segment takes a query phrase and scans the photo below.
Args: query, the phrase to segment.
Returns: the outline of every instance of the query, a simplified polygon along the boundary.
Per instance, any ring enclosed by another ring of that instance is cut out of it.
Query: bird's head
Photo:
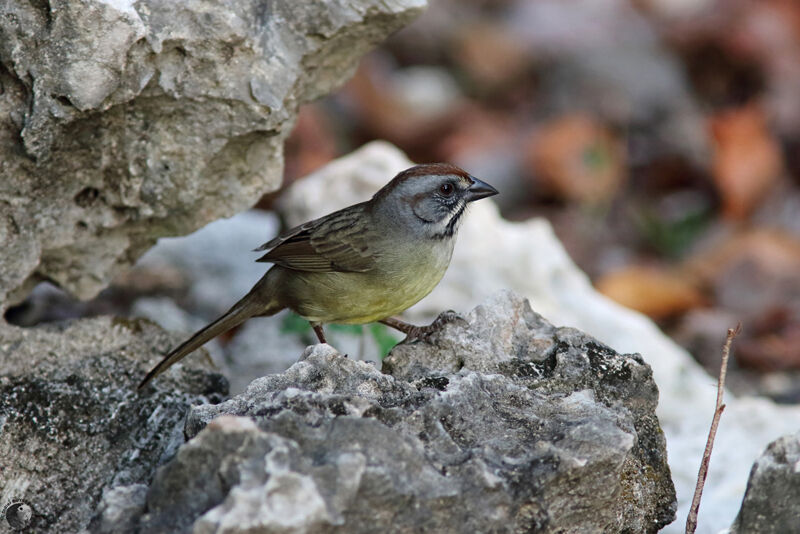
[[[442,163],[416,165],[400,173],[373,196],[373,203],[378,212],[387,215],[395,223],[403,227],[409,227],[428,237],[442,239],[451,237],[455,234],[462,216],[469,202],[497,194],[497,190],[488,184],[472,176],[454,165]]]

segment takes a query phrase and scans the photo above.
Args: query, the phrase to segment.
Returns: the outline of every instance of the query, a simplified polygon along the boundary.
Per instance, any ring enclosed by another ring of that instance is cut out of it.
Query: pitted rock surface
[[[157,476],[148,496],[148,512],[141,526],[157,531],[244,531],[248,528],[294,532],[656,532],[675,517],[675,496],[666,461],[665,443],[654,412],[658,395],[647,365],[636,355],[621,355],[574,329],[555,328],[531,310],[526,300],[504,291],[426,340],[397,346],[384,362],[384,373],[368,363],[349,360],[327,345],[310,346],[302,360],[285,372],[255,380],[243,394],[218,405],[193,407],[187,419],[186,434],[192,438]],[[212,479],[216,481],[210,495],[199,482]]]

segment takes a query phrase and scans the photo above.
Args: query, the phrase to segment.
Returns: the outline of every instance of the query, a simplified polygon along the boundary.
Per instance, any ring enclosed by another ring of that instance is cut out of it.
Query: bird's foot
[[[406,334],[405,342],[412,342],[421,340],[442,329],[446,324],[457,321],[465,321],[464,318],[453,310],[449,310],[439,314],[439,315],[431,324],[423,326],[413,325],[393,318],[389,318],[379,321]]]

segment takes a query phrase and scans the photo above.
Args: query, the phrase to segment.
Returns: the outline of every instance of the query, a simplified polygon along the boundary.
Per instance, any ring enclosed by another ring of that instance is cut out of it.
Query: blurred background
[[[286,145],[285,186],[371,140],[385,138],[418,162],[449,161],[496,186],[503,193],[496,198],[506,219],[547,218],[571,255],[603,294],[652,318],[715,376],[726,329],[741,321],[744,330],[738,340],[727,384],[738,394],[762,394],[784,403],[800,402],[800,80],[800,1],[782,0],[431,0],[431,8],[415,22],[365,58],[353,79],[338,92],[302,109],[295,130]],[[141,295],[163,295],[185,302],[190,282],[174,271],[151,272],[146,276],[131,272],[90,303],[78,303],[52,288],[38,290],[29,301],[7,312],[9,322],[23,324],[104,313],[125,313]],[[257,207],[268,211],[280,191],[261,199]]]

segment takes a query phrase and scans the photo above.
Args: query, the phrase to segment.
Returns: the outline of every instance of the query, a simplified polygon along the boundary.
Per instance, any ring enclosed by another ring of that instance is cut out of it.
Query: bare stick
[[[728,329],[726,341],[723,348],[721,365],[718,382],[716,404],[715,410],[697,478],[696,486],[686,524],[685,534],[694,534],[697,526],[697,519],[699,507],[706,478],[711,454],[715,437],[721,416],[726,406],[722,403],[723,397],[724,387],[731,344],[733,340],[741,331],[741,324],[739,323],[735,329]]]

